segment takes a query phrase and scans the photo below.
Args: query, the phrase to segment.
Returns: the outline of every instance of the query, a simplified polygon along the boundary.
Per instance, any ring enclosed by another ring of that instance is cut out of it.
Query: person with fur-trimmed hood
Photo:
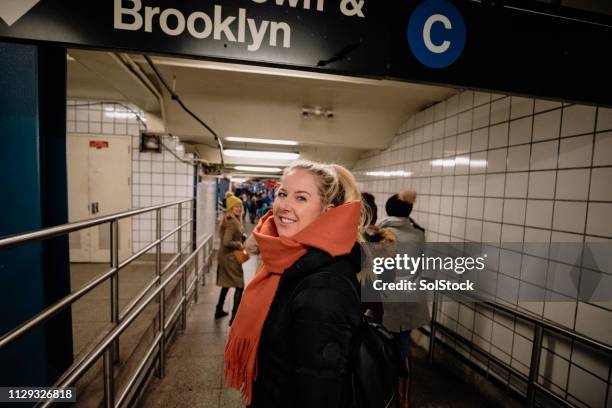
[[[423,297],[401,302],[385,302],[383,306],[383,325],[394,334],[399,345],[401,353],[410,372],[411,350],[410,332],[429,323],[430,319],[427,299]],[[389,197],[385,205],[385,209],[388,216],[377,225],[382,230],[388,230],[395,236],[398,249],[409,247],[414,248],[422,248],[425,241],[425,230],[410,217],[416,198],[416,192],[412,190],[404,190]],[[408,383],[400,384],[401,405],[405,408],[408,404]],[[409,256],[420,256],[420,253],[410,253]]]

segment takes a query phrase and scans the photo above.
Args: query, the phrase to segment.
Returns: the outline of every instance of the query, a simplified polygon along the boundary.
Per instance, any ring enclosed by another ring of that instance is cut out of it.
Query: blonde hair
[[[357,186],[357,183],[352,173],[342,165],[322,163],[305,160],[300,160],[294,162],[284,170],[283,176],[285,176],[294,170],[300,169],[312,174],[315,178],[323,206],[332,205],[335,207],[343,204],[349,201],[361,200],[361,194]],[[366,225],[369,219],[369,212],[362,202],[361,209],[361,226]]]

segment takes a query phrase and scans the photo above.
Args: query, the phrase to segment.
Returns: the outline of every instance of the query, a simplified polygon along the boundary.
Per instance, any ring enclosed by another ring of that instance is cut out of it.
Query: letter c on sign
[[[466,29],[463,17],[458,8],[447,0],[427,0],[416,6],[409,18],[407,32],[408,44],[416,60],[427,67],[436,69],[445,68],[453,64],[462,54],[466,41]]]
[[[452,25],[450,21],[446,16],[439,14],[434,14],[427,19],[424,26],[423,33],[423,40],[426,47],[432,52],[440,54],[446,52],[449,48],[451,44],[449,40],[444,40],[441,45],[436,45],[432,43],[431,36],[431,29],[434,23],[441,22],[447,30],[452,29]]]

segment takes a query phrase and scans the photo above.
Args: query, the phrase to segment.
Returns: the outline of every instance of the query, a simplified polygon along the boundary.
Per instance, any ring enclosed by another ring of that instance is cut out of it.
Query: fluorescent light
[[[453,159],[436,159],[438,160],[433,160],[431,163],[432,166],[439,167],[454,167],[455,165],[455,160]]]
[[[234,142],[255,143],[264,144],[287,145],[292,145],[290,146],[298,145],[298,141],[271,139],[251,138],[241,137],[226,137],[225,140],[227,141]]]
[[[488,164],[488,161],[486,160],[471,160],[470,162],[470,166],[473,167],[475,167],[486,168]]]
[[[253,172],[274,173],[278,173],[282,171],[282,168],[266,167],[244,166],[235,166],[234,169],[240,171]]]
[[[367,176],[374,177],[408,177],[412,176],[412,172],[402,171],[404,170],[398,170],[394,171],[371,171],[365,172],[366,177]]]
[[[451,159],[439,159],[431,161],[431,165],[435,167],[454,167],[457,165],[467,165],[471,167],[475,167],[486,168],[488,164],[488,160],[472,160],[468,158],[464,157],[458,157]]]
[[[105,116],[109,118],[122,118],[135,119],[136,115],[134,113],[126,112],[107,112],[109,111],[105,112]]]
[[[224,154],[229,157],[250,158],[266,159],[275,160],[295,160],[300,157],[299,153],[284,152],[266,151],[240,150],[228,149],[224,150]]]

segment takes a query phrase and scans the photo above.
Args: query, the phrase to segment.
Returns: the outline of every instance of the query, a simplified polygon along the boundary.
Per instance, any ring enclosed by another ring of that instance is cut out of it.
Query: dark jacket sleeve
[[[300,408],[336,408],[346,406],[351,399],[349,366],[352,337],[359,323],[360,315],[360,304],[348,280],[336,275],[331,271],[324,273],[319,272],[307,278],[302,282],[293,299],[291,307],[293,325],[291,338],[295,361],[294,406]]]

